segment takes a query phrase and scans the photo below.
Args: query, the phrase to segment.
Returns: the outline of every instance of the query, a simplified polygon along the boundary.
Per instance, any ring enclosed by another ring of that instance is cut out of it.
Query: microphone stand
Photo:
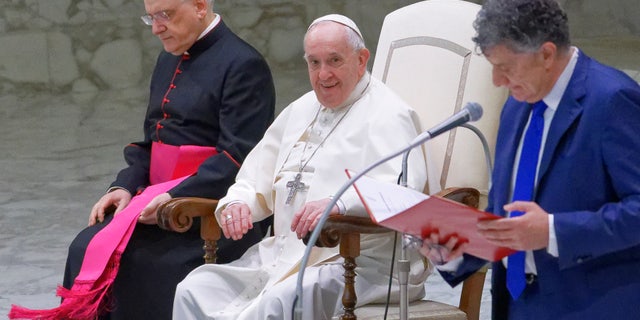
[[[475,133],[480,140],[483,147],[483,151],[485,156],[485,160],[488,172],[488,189],[490,189],[492,182],[492,176],[493,168],[491,159],[491,155],[487,140],[486,139],[480,130],[476,127],[467,123],[460,125],[460,126],[468,129]]]
[[[408,315],[409,302],[408,295],[408,278],[410,271],[410,263],[407,257],[407,243],[406,239],[407,235],[403,233],[402,235],[401,250],[400,258],[397,263],[398,267],[398,276],[400,299],[399,310],[400,320],[408,320]],[[408,157],[411,149],[404,152],[402,162],[402,172],[400,182],[401,187],[408,187],[407,179],[408,171]],[[426,137],[420,140],[424,142],[431,139],[432,135],[427,131]]]
[[[407,243],[412,242],[408,238],[413,236],[404,234],[402,236],[402,240],[401,256],[397,263],[398,265],[398,274],[400,293],[399,315],[401,320],[408,320],[408,314],[409,305],[408,297],[408,277],[410,270],[410,263],[406,256],[407,256]],[[465,123],[460,125],[460,126],[468,129],[475,133],[481,141],[483,148],[485,159],[489,172],[488,178],[489,180],[489,188],[491,185],[491,178],[492,166],[489,147],[486,139],[479,129],[472,125]],[[404,151],[402,162],[402,171],[400,185],[407,188],[408,164],[408,157],[412,148]],[[425,142],[433,137],[429,131],[423,133],[424,137],[420,140]]]
[[[338,200],[346,191],[350,187],[360,178],[378,166],[391,159],[415,147],[420,145],[430,138],[431,134],[427,134],[425,139],[416,139],[406,147],[387,156],[373,163],[352,177],[344,184],[340,188],[333,197],[321,215],[317,225],[311,234],[304,254],[300,264],[300,269],[298,273],[296,291],[296,295],[293,315],[295,320],[302,320],[302,298],[303,294],[302,290],[302,286],[305,268],[308,262],[311,249],[315,244],[320,234],[322,228],[329,216],[330,211],[336,204]]]

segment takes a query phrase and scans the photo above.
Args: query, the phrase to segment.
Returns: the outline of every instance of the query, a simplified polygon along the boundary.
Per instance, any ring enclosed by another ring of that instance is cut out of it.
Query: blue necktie
[[[524,139],[520,157],[512,200],[532,201],[539,153],[541,144],[544,122],[543,114],[547,106],[543,101],[539,101],[532,105],[532,115]],[[507,287],[514,300],[518,298],[526,286],[525,273],[525,251],[518,251],[508,257],[507,276]],[[521,216],[524,212],[515,211],[510,213],[511,217]]]

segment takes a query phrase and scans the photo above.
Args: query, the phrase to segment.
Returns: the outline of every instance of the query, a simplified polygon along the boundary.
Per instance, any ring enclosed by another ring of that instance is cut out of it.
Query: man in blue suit
[[[511,279],[507,274],[518,270],[510,264],[517,254],[492,264],[492,319],[631,319],[640,313],[640,278],[640,88],[637,83],[621,72],[591,59],[576,47],[571,46],[566,15],[555,0],[486,0],[474,24],[477,33],[473,40],[492,65],[494,85],[508,87],[511,95],[503,107],[497,139],[495,161],[487,211],[509,218],[478,223],[478,231],[494,244],[520,250],[525,269]],[[454,286],[487,262],[463,253],[464,245],[451,238],[447,243],[438,243],[449,251],[439,269],[446,281]],[[532,150],[525,140],[529,127],[534,127],[532,105],[541,100],[547,106],[540,113],[540,151]],[[527,174],[530,178],[530,193],[522,198],[519,189],[522,181],[520,167],[531,158],[525,155],[535,155],[533,165]],[[428,248],[439,238],[434,234],[421,251],[433,260],[439,259],[438,250]],[[523,279],[521,288],[512,289],[512,279]]]

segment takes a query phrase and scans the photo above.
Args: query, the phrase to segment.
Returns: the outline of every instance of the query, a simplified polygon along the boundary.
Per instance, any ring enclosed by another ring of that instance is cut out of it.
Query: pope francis
[[[291,319],[296,289],[296,273],[305,248],[302,238],[315,227],[330,198],[347,180],[345,169],[357,171],[408,144],[421,131],[417,114],[381,82],[371,77],[366,68],[370,53],[365,47],[361,33],[353,21],[341,15],[333,14],[316,19],[310,26],[304,38],[304,56],[313,90],[292,103],[281,113],[243,163],[235,183],[218,205],[216,215],[226,237],[239,240],[255,222],[274,214],[274,235],[253,246],[239,259],[229,264],[201,266],[188,275],[177,287],[173,319]],[[313,248],[310,261],[305,271],[303,286],[304,319],[329,319],[340,311],[341,291],[344,286],[342,263],[336,248]],[[363,235],[361,239],[361,255],[358,259],[356,288],[359,305],[385,301],[395,234],[389,233],[380,235]],[[418,253],[410,252],[409,299],[414,300],[424,297],[424,281],[431,270]],[[426,182],[425,153],[414,149],[409,160],[409,186],[421,191]],[[332,209],[331,214],[367,215],[355,191],[349,190]],[[397,157],[371,171],[369,177],[395,183],[401,170],[401,159]],[[395,280],[391,298],[398,301],[398,286]]]

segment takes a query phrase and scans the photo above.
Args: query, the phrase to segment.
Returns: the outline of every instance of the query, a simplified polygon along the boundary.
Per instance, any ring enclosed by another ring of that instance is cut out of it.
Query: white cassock
[[[194,270],[178,285],[174,305],[174,319],[291,319],[297,280],[296,269],[305,251],[305,246],[290,229],[293,214],[306,202],[323,199],[333,195],[348,179],[344,169],[358,171],[407,145],[421,130],[417,114],[382,83],[366,73],[343,106],[332,110],[322,107],[313,92],[307,93],[283,110],[242,165],[234,184],[220,201],[216,213],[219,222],[221,210],[231,202],[240,201],[246,203],[251,209],[253,221],[259,221],[274,213],[274,235],[251,247],[240,259],[225,265],[204,265]],[[344,285],[342,262],[337,248],[314,248],[309,263],[304,273],[303,298],[303,319],[328,319],[341,311],[341,298]],[[356,291],[359,305],[386,301],[394,233],[361,236],[361,254],[357,259]],[[409,298],[414,301],[424,296],[423,282],[431,271],[418,252],[408,252],[412,270],[409,279]],[[421,191],[426,181],[426,169],[423,149],[417,149],[410,153],[408,185]],[[396,157],[368,173],[370,177],[395,183],[401,170],[401,157]],[[351,188],[341,198],[347,210],[347,215],[367,215],[355,191]],[[300,171],[302,166],[302,182],[309,188],[297,191],[290,205],[285,204],[290,189],[287,185]],[[397,278],[392,291],[392,301],[399,300]]]

